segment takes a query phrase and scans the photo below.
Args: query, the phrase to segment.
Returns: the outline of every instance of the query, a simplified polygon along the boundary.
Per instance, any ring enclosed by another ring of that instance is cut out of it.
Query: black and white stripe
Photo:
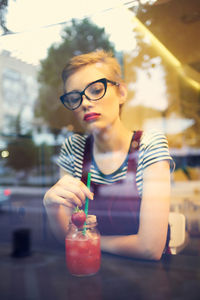
[[[136,180],[138,189],[140,196],[142,196],[143,180],[143,173],[145,168],[154,163],[163,160],[167,160],[170,162],[171,170],[174,167],[172,158],[169,153],[168,144],[166,137],[160,132],[154,130],[150,132],[143,132],[140,145],[139,152],[139,158],[136,176]],[[83,158],[84,151],[87,135],[74,134],[66,139],[63,144],[61,148],[60,153],[58,160],[58,165],[67,172],[77,178],[81,179],[82,172]],[[92,161],[91,168],[91,177],[92,181],[101,184],[110,184],[117,181],[125,178],[127,171],[127,158],[120,168],[112,174],[108,175],[102,174],[94,161]]]

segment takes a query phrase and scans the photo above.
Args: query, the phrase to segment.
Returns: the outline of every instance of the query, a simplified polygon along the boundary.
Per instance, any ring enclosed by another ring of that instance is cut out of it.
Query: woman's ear
[[[126,83],[120,83],[119,87],[118,88],[119,93],[120,97],[120,104],[122,104],[126,101],[127,97],[127,88],[125,84]]]

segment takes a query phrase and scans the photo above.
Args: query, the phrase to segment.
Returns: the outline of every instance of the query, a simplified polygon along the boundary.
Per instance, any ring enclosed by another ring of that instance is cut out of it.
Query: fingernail
[[[95,199],[94,198],[94,193],[91,193],[91,200]]]

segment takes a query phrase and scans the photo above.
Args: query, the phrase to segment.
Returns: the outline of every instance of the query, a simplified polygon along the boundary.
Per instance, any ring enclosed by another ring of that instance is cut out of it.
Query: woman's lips
[[[95,120],[99,118],[100,116],[100,114],[96,113],[87,113],[89,114],[85,114],[84,117],[84,121],[87,121],[85,122]]]

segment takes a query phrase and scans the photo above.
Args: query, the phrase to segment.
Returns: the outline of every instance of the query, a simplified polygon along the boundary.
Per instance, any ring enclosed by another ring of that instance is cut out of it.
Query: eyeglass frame
[[[79,92],[80,91],[72,91],[68,93],[66,93],[61,96],[60,95],[60,99],[62,103],[66,108],[70,110],[74,110],[81,106],[81,105],[83,101],[83,96],[85,96],[88,100],[93,101],[97,101],[101,99],[105,96],[107,89],[107,83],[110,83],[116,86],[119,86],[120,84],[114,81],[112,81],[106,78],[103,78],[99,79],[90,83],[85,87],[83,91]],[[104,85],[104,89],[105,89],[103,94],[100,98],[96,99],[90,99],[85,93],[86,89],[90,86],[98,82],[102,82]],[[65,105],[65,101],[64,99],[66,96],[67,95],[73,94],[74,93],[80,94],[80,102],[78,106],[74,108],[70,108]]]

